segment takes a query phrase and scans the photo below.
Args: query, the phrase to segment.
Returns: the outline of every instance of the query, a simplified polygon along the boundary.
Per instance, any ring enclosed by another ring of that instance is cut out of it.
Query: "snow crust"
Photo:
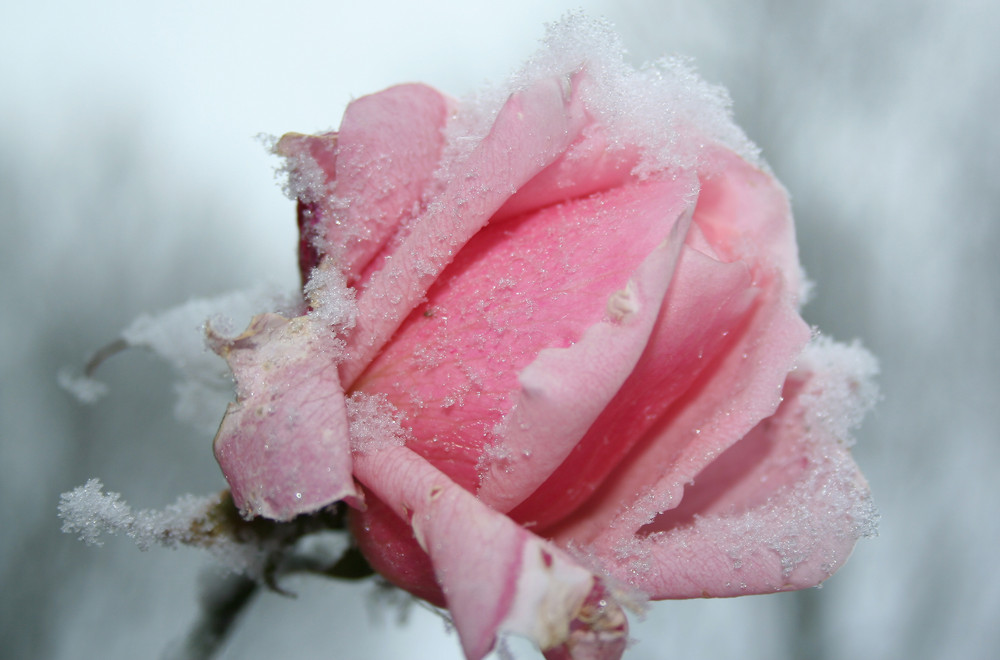
[[[314,268],[304,288],[304,293],[310,304],[310,318],[320,323],[327,325],[337,334],[342,334],[354,327],[357,319],[356,291],[347,286],[346,278],[339,268],[333,267],[330,260],[325,260],[321,266]]]
[[[662,58],[636,69],[626,59],[626,50],[610,23],[576,12],[549,26],[539,50],[505,82],[488,86],[462,100],[447,129],[448,139],[439,179],[446,181],[458,174],[464,158],[489,131],[500,109],[510,95],[528,88],[533,82],[547,78],[568,76],[584,69],[588,75],[582,98],[587,109],[599,125],[607,128],[611,151],[634,147],[640,148],[640,159],[634,173],[641,177],[657,171],[685,169],[701,165],[701,151],[707,141],[715,141],[730,148],[752,164],[763,167],[758,149],[733,121],[730,96],[725,88],[705,82],[695,71],[690,60],[679,57]],[[585,139],[574,150],[583,153],[589,148]]]
[[[857,341],[847,344],[839,343],[826,336],[816,334],[799,357],[798,367],[813,374],[809,390],[799,396],[802,403],[812,414],[812,422],[822,428],[825,435],[835,438],[843,445],[849,447],[854,445],[853,432],[879,400],[879,393],[875,378],[879,373],[878,360]]]
[[[371,453],[390,446],[403,446],[410,434],[408,429],[404,426],[405,417],[403,413],[393,406],[385,394],[370,395],[363,392],[356,392],[347,399],[347,412],[350,424],[351,450],[362,453]]]
[[[107,394],[108,388],[106,384],[92,378],[74,373],[70,368],[66,367],[59,370],[57,374],[58,385],[71,394],[81,403],[90,404],[96,403]]]

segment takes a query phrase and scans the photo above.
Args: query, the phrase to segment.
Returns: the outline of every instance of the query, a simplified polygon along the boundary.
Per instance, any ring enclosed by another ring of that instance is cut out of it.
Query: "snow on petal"
[[[499,633],[526,635],[544,650],[560,646],[571,639],[571,624],[586,618],[588,628],[606,633],[604,646],[612,652],[593,657],[618,658],[625,633],[624,617],[619,607],[608,598],[600,612],[584,608],[593,590],[601,588],[599,580],[553,544],[534,535],[479,500],[406,447],[389,447],[373,453],[356,456],[355,471],[360,481],[404,520],[408,520],[419,543],[429,556],[451,612],[467,658],[478,660],[491,650]]]
[[[475,493],[487,468],[504,473],[515,464],[533,473],[516,476],[526,490],[502,493],[513,501],[525,496],[559,462],[558,453],[569,451],[587,427],[586,417],[596,415],[628,374],[645,345],[673,270],[673,251],[682,243],[687,224],[680,222],[697,186],[693,177],[649,181],[621,187],[491,224],[477,234],[429,289],[426,302],[414,310],[353,387],[372,394],[384,393],[397,408],[405,412],[414,437],[407,444],[460,484]],[[522,429],[519,421],[503,422],[523,390],[517,376],[549,348],[556,351],[550,376],[575,391],[535,397],[533,405],[538,414],[532,428]],[[568,424],[546,423],[547,416],[558,416]],[[543,446],[535,457],[530,437]],[[578,359],[586,349],[595,359]],[[619,348],[602,343],[621,339]],[[566,358],[559,358],[561,349],[571,349]],[[523,442],[503,438],[521,434]]]
[[[277,143],[276,152],[288,158],[289,190],[300,202],[300,223],[308,243],[300,247],[303,275],[318,263],[317,251],[335,258],[351,284],[359,280],[378,251],[420,207],[423,196],[437,166],[444,140],[442,132],[453,102],[431,87],[420,84],[403,84],[357,99],[346,108],[338,133],[312,136],[288,134]]]
[[[306,316],[290,319],[270,313],[256,316],[243,334],[230,340],[208,330],[210,345],[228,361],[237,383],[237,401],[229,405],[214,442],[215,455],[230,486],[235,503],[245,515],[287,520],[346,498],[354,500],[359,496],[353,481],[346,407],[334,360],[342,351],[342,344],[326,325]]]
[[[612,572],[650,592],[653,598],[677,598],[701,596],[728,596],[805,588],[822,582],[846,561],[859,537],[873,535],[877,518],[867,484],[848,452],[850,426],[843,421],[857,420],[874,400],[870,382],[875,363],[866,352],[821,342],[807,350],[799,369],[791,374],[785,387],[785,398],[778,411],[703,470],[686,490],[679,507],[662,513],[631,536],[618,529],[608,529],[591,547],[597,554],[614,558]],[[844,365],[843,352],[858,368],[853,371],[826,371],[823,354],[838,350],[837,364]]]
[[[349,387],[383,346],[414,307],[418,305],[435,279],[453,259],[455,254],[484,226],[510,195],[556,159],[577,136],[585,121],[584,110],[570,80],[564,77],[542,80],[511,96],[498,115],[490,132],[467,157],[463,164],[463,176],[454,178],[429,204],[427,211],[411,223],[406,234],[379,271],[372,274],[358,296],[359,322],[349,340],[351,355],[341,368],[344,385]]]
[[[744,263],[720,263],[688,247],[683,254],[667,304],[667,309],[644,361],[595,429],[596,437],[585,439],[587,445],[615,432],[614,420],[620,420],[621,430],[636,440],[621,460],[589,461],[585,467],[575,466],[579,473],[601,484],[580,514],[562,521],[555,536],[585,542],[611,526],[635,531],[661,512],[679,505],[684,485],[779,406],[784,379],[809,338],[809,329],[792,307],[776,271],[767,278],[759,276],[758,287],[750,286],[750,275]],[[661,398],[643,396],[643,386]],[[632,398],[640,412],[629,413]]]

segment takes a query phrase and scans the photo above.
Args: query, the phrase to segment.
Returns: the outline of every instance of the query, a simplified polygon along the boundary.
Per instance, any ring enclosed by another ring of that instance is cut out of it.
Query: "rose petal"
[[[351,356],[341,367],[342,381],[349,387],[409,314],[423,299],[428,289],[462,246],[484,226],[493,214],[513,192],[556,159],[577,136],[585,120],[581,101],[564,79],[545,79],[510,97],[499,113],[490,132],[472,152],[463,166],[466,176],[450,180],[446,188],[431,203],[426,212],[412,223],[406,236],[394,250],[382,269],[373,274],[358,297],[359,322],[350,338]]]
[[[346,498],[357,503],[358,494],[353,480],[345,403],[334,363],[316,357],[337,352],[332,333],[304,316],[289,320],[275,313],[256,316],[246,331],[235,339],[225,339],[209,330],[209,340],[214,350],[227,359],[237,383],[237,402],[230,404],[214,441],[215,455],[229,484],[234,501],[245,515],[287,520]]]
[[[576,343],[569,347],[544,349],[519,375],[520,389],[510,413],[504,419],[498,433],[503,459],[489,462],[477,494],[485,502],[501,511],[510,510],[543,484],[564,461],[630,376],[645,349],[673,274],[690,221],[690,211],[683,213],[684,195],[678,195],[668,202],[661,196],[650,195],[644,213],[662,214],[662,227],[671,227],[669,235],[644,260],[624,287],[610,296],[607,305],[609,319],[591,326]]]
[[[843,437],[821,421],[831,412],[828,406],[817,404],[814,374],[798,373],[790,377],[784,391],[786,397],[779,410],[700,473],[677,509],[662,514],[631,538],[611,529],[595,541],[594,550],[605,557],[615,557],[612,570],[621,578],[642,585],[655,598],[738,595],[804,588],[824,581],[847,559],[857,539],[870,532],[874,517],[868,487],[847,450]]]
[[[678,506],[684,484],[777,408],[784,379],[809,337],[809,329],[791,306],[780,282],[758,276],[759,289],[749,287],[749,274],[743,263],[723,264],[692,250],[685,250],[675,277],[676,288],[668,294],[668,310],[656,336],[650,343],[649,362],[641,361],[634,386],[652,386],[651,378],[664,378],[667,394],[672,392],[671,379],[679,379],[677,391],[658,403],[647,396],[640,398],[649,414],[633,416],[632,426],[645,426],[640,442],[608,474],[581,512],[561,523],[558,530],[549,533],[583,542],[611,526],[633,533],[662,511]],[[625,387],[620,402],[627,406],[631,387]]]
[[[434,89],[423,84],[406,84],[354,100],[347,108],[336,136],[285,136],[278,144],[278,153],[299,161],[303,170],[312,163],[321,170],[325,186],[317,193],[300,195],[300,222],[315,228],[305,232],[322,243],[324,254],[334,257],[352,285],[362,278],[366,268],[385,243],[419,207],[426,188],[437,166],[444,141],[443,131],[452,102]],[[304,276],[319,262],[317,258],[303,260]]]
[[[672,180],[637,183],[487,227],[468,244],[429,292],[427,304],[414,312],[355,385],[359,391],[386,394],[395,407],[406,412],[413,439],[408,444],[462,486],[476,491],[483,471],[495,458],[494,478],[506,479],[506,466],[517,464],[524,482],[519,490],[502,491],[508,498],[525,498],[571,448],[627,375],[645,345],[673,267],[673,258],[688,224],[680,222],[695,185],[691,177]],[[536,360],[543,349],[569,349],[564,358],[554,355],[532,373],[544,375],[547,368],[556,381],[544,393],[536,386],[523,418],[497,427],[522,395],[518,374]],[[612,366],[617,376],[595,371]],[[556,393],[559,382],[573,387]],[[491,485],[490,504],[499,491]],[[534,425],[523,430],[520,422]]]
[[[728,149],[716,147],[708,150],[704,169],[712,173],[701,177],[702,187],[699,195],[696,222],[719,258],[725,261],[744,261],[756,269],[779,269],[788,292],[793,299],[798,296],[801,274],[793,224],[786,191],[774,177],[752,165]]]
[[[632,171],[640,158],[637,148],[618,145],[609,139],[606,130],[598,124],[591,122],[586,125],[581,135],[558,159],[535,176],[512,195],[496,213],[493,220],[511,217],[576,198],[580,198],[625,184],[633,180]]]
[[[734,349],[734,343],[759,292],[750,286],[750,274],[745,264],[724,264],[685,246],[672,281],[675,285],[668,291],[657,323],[635,367],[576,445],[575,449],[543,485],[509,514],[515,519],[543,529],[564,518],[587,502],[580,512],[581,524],[592,521],[594,530],[601,530],[616,518],[622,505],[620,489],[609,497],[587,501],[660,419],[672,419],[673,408],[718,357]],[[640,488],[654,482],[676,456],[664,451],[640,478],[654,479],[645,483],[629,482],[630,486]],[[712,441],[692,434],[690,441]],[[629,501],[637,495],[630,493]]]
[[[405,447],[393,447],[355,457],[358,478],[403,519],[408,519],[418,541],[430,557],[468,659],[477,660],[490,651],[498,633],[521,634],[536,642],[542,650],[558,647],[571,639],[571,624],[584,615],[591,630],[606,632],[605,651],[592,657],[613,659],[620,656],[624,616],[616,604],[605,598],[603,611],[582,610],[594,590],[603,590],[596,578],[549,542],[540,539],[501,514],[489,508],[413,452]]]
[[[562,522],[557,534],[582,540],[618,520],[626,506],[638,527],[660,511],[677,505],[684,483],[776,408],[784,377],[808,339],[809,330],[794,309],[795,292],[789,290],[784,271],[763,256],[743,249],[743,232],[758,231],[744,226],[747,217],[769,228],[757,238],[769,241],[775,253],[796,257],[791,219],[784,191],[774,179],[737,157],[720,151],[713,156],[715,171],[707,182],[704,177],[691,231],[668,297],[664,317],[634,373],[558,472],[510,516],[545,527],[575,509],[601,484],[601,491],[576,518]],[[740,216],[739,209],[729,208],[735,217],[719,217],[720,206],[740,199],[758,206]],[[631,451],[621,468],[616,466]],[[793,282],[797,285],[797,260]]]
[[[349,519],[352,535],[372,568],[381,575],[390,576],[393,584],[438,607],[447,608],[447,602],[435,577],[434,568],[429,557],[419,545],[408,522],[396,514],[369,489],[363,488],[365,507],[361,509],[354,508],[349,511]]]

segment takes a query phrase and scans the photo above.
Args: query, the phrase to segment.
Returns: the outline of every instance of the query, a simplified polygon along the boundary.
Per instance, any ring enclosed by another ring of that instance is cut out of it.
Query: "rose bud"
[[[213,346],[230,361],[239,390],[216,437],[214,450],[243,513],[285,520],[344,499],[351,505],[351,533],[372,567],[395,584],[451,612],[467,658],[482,658],[500,633],[526,634],[551,658],[617,658],[628,636],[621,604],[635,598],[663,599],[773,592],[816,585],[834,572],[874,523],[868,488],[847,451],[849,431],[869,397],[871,363],[862,351],[816,339],[799,314],[800,268],[787,195],[731,120],[724,94],[702,82],[680,62],[635,72],[624,65],[612,36],[591,25],[605,52],[569,27],[502,92],[460,102],[418,83],[395,87],[351,102],[336,133],[284,136],[275,149],[287,159],[291,191],[298,200],[306,305],[298,318],[262,314],[235,340],[212,335]]]

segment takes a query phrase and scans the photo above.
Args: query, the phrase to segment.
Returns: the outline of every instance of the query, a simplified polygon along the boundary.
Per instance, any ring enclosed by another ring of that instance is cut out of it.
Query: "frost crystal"
[[[305,295],[311,307],[310,318],[327,325],[337,333],[346,332],[355,326],[357,315],[357,308],[354,289],[347,286],[344,274],[337,268],[332,266],[330,261],[325,261],[322,265],[314,269],[304,289]]]
[[[350,433],[352,450],[361,453],[369,453],[390,446],[403,446],[410,432],[403,425],[404,415],[390,403],[386,394],[371,395],[361,392],[357,392],[347,399],[347,411],[350,422]]]
[[[182,545],[192,545],[206,548],[222,563],[233,570],[253,574],[260,574],[269,549],[265,544],[252,542],[248,539],[239,539],[226,528],[224,517],[219,514],[226,509],[225,497],[221,495],[202,497],[186,495],[162,510],[134,510],[115,492],[104,493],[102,481],[93,477],[83,485],[61,496],[58,511],[63,521],[62,532],[77,534],[80,539],[91,545],[103,545],[102,534],[127,535],[142,551],[156,545],[172,548]]]
[[[86,404],[93,404],[107,394],[108,389],[105,384],[89,377],[75,375],[69,368],[64,368],[59,371],[57,375],[57,382],[63,389],[69,392],[79,401]]]
[[[808,392],[803,395],[803,405],[813,412],[813,423],[820,424],[825,432],[847,446],[855,444],[851,432],[860,425],[864,417],[878,401],[878,389],[874,381],[879,372],[877,359],[856,341],[849,345],[840,344],[825,336],[817,336],[808,345],[799,360],[799,365],[817,374]]]

